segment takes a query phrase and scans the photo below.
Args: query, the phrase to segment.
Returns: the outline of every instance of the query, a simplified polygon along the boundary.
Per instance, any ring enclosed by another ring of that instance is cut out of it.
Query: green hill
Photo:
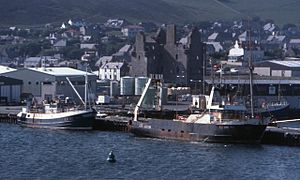
[[[94,22],[102,22],[110,18],[123,18],[133,22],[142,21],[150,21],[160,23],[180,23],[195,22],[211,20],[233,20],[248,16],[257,16],[263,19],[273,19],[276,23],[281,24],[293,23],[300,24],[298,9],[300,9],[300,0],[210,0],[124,0],[26,0],[1,0],[0,13],[0,24],[4,25],[27,24],[40,24],[60,22],[68,20],[70,18],[82,18]]]

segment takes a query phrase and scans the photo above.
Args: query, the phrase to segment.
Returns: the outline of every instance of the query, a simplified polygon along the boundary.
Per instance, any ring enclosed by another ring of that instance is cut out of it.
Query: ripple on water
[[[300,149],[296,147],[272,146],[233,145],[229,144],[213,144],[198,142],[189,142],[144,138],[138,138],[126,133],[105,132],[97,131],[58,131],[43,129],[39,129],[21,128],[16,125],[6,124],[0,124],[0,169],[1,179],[113,179],[223,179],[300,179],[300,174],[298,169],[300,162]],[[113,149],[116,156],[117,162],[113,164],[106,162],[109,151]]]

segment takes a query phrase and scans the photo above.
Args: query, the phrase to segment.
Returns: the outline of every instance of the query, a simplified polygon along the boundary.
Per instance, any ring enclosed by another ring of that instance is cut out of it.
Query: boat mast
[[[251,39],[251,33],[249,20],[248,19],[249,31],[249,50],[250,54],[249,59],[249,63],[250,79],[250,101],[251,115],[252,119],[254,117],[254,113],[253,98],[253,72],[254,68],[252,62],[252,54]]]
[[[281,101],[281,79],[279,79],[278,88],[278,94],[277,101]]]
[[[144,99],[149,88],[152,81],[152,80],[153,79],[149,78],[147,83],[146,84],[141,96],[135,108],[134,113],[134,121],[137,121],[138,119],[138,114],[140,106],[141,106]]]
[[[66,77],[67,80],[76,94],[79,98],[84,105],[85,103],[76,89],[68,77]]]
[[[87,105],[88,93],[87,95],[88,87],[88,80],[87,69],[87,65],[86,65],[85,80],[85,94],[84,101],[72,83],[68,77],[66,77],[67,80],[76,94],[79,98],[83,104],[84,105],[84,109],[87,110]]]
[[[149,78],[147,83],[146,84],[146,85],[140,98],[138,103],[136,105],[134,109],[134,115],[133,120],[135,121],[139,120],[138,119],[139,110],[142,104],[148,90],[150,86],[152,80],[153,79]]]
[[[85,92],[84,107],[86,111],[87,109],[87,91],[88,87],[86,86],[88,86],[88,82],[87,69],[87,65],[86,65],[85,80]]]

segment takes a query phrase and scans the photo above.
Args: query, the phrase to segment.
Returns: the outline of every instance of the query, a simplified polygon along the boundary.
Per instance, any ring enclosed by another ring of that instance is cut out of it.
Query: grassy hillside
[[[161,23],[177,23],[196,22],[210,20],[230,20],[248,16],[257,16],[263,19],[273,19],[276,23],[281,24],[293,23],[300,24],[299,13],[296,12],[300,7],[300,0],[222,0],[135,0],[26,0],[0,0],[0,24],[4,25],[23,24],[42,24],[50,22],[60,22],[65,21],[70,18],[82,18],[96,22],[102,22],[109,18],[124,18],[131,21],[149,21]]]

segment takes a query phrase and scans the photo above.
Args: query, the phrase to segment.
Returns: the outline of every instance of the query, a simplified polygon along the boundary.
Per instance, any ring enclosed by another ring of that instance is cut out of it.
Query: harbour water
[[[138,138],[128,133],[93,131],[71,131],[40,129],[22,128],[14,124],[0,124],[0,179],[119,179],[204,179],[300,179],[300,147],[261,145],[243,145],[221,144],[197,143],[154,139],[142,138]],[[110,163],[106,161],[108,154],[113,149],[117,162],[115,163]]]

